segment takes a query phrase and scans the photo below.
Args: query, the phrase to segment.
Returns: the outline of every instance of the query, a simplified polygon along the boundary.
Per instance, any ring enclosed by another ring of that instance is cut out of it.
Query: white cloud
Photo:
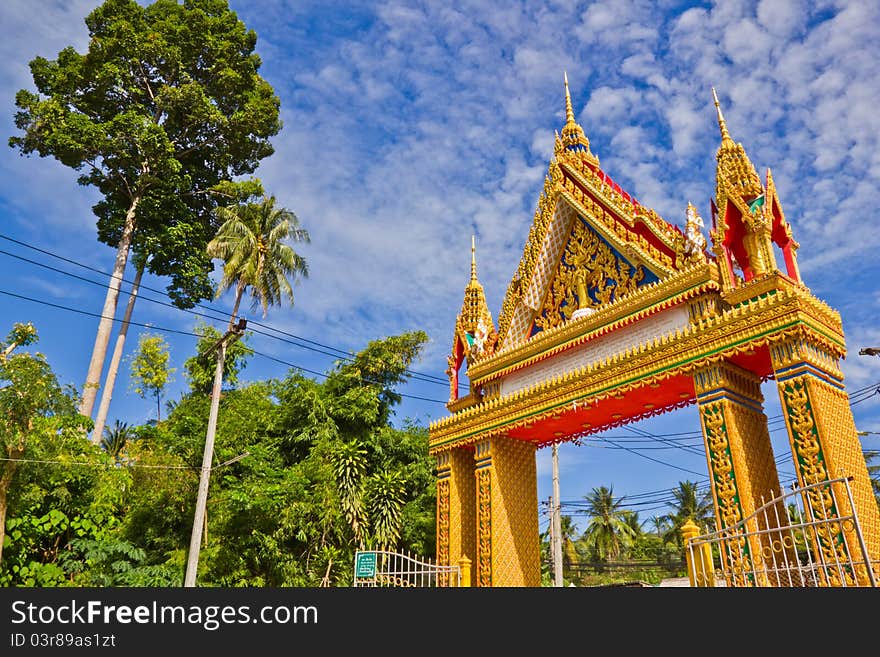
[[[808,13],[806,3],[801,0],[761,0],[757,7],[757,18],[760,25],[777,38],[786,39],[798,34],[804,29]]]

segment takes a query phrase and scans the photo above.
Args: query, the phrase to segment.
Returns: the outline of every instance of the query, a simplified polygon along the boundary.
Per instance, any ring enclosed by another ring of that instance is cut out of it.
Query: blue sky
[[[718,4],[670,1],[548,2],[311,2],[231,0],[230,5],[257,35],[263,75],[279,94],[284,128],[273,141],[277,152],[256,171],[268,191],[296,213],[313,240],[299,247],[312,272],[295,290],[295,305],[248,318],[344,351],[357,351],[372,339],[423,328],[431,339],[415,370],[441,379],[469,271],[471,234],[476,236],[479,277],[496,320],[507,284],[517,267],[552,153],[553,133],[564,125],[563,72],[567,70],[576,114],[606,172],[642,203],[682,228],[688,201],[706,218],[714,191],[715,153],[720,141],[710,87],[717,88],[732,137],[742,143],[761,175],[770,167],[797,242],[801,272],[808,287],[842,314],[849,352],[842,365],[852,395],[858,429],[880,433],[879,358],[857,355],[862,346],[880,346],[877,319],[880,233],[872,214],[880,204],[880,86],[875,72],[880,56],[880,6],[873,2],[727,1]],[[41,304],[0,294],[4,334],[15,321],[34,321],[41,335],[40,346],[63,381],[82,387],[97,324],[96,318],[54,308],[49,303],[100,313],[103,288],[24,262],[29,259],[105,283],[106,277],[28,248],[26,244],[109,273],[115,251],[96,240],[93,191],[76,185],[76,173],[49,159],[23,158],[6,146],[0,158],[0,290],[37,299]],[[706,482],[706,466],[694,407],[606,434],[583,445],[560,447],[561,498],[574,501],[601,484],[637,503],[642,520],[663,512],[664,492],[684,479]],[[94,0],[7,0],[0,5],[6,35],[0,46],[0,123],[5,139],[13,134],[14,93],[33,84],[26,64],[38,54],[52,59],[64,46],[88,47],[83,17],[100,3]],[[426,424],[445,415],[448,385],[413,380],[397,416]],[[270,357],[321,373],[333,366],[332,357],[264,336],[253,336],[251,346]],[[144,299],[162,295],[144,290],[135,310],[135,322],[191,332],[197,317]],[[117,384],[110,416],[136,424],[154,417],[154,404],[131,393],[125,366]],[[783,482],[793,474],[773,382],[763,390]],[[168,396],[174,398],[185,388],[181,363],[194,352],[195,338],[165,333],[177,372]],[[243,374],[247,381],[286,374],[287,366],[267,357],[254,357]],[[550,449],[538,453],[539,500],[550,496]],[[231,307],[231,295],[209,304],[220,316]],[[143,328],[132,327],[126,347],[131,353]],[[869,434],[864,446],[880,449],[880,436]],[[147,278],[144,285],[162,291],[166,281]]]

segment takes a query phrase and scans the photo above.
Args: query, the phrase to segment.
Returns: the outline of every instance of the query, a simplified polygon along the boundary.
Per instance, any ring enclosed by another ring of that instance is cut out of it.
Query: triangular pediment
[[[634,292],[640,286],[656,282],[659,277],[643,264],[626,258],[582,216],[575,215],[566,241],[551,275],[544,286],[543,300],[533,319],[529,332],[530,336],[565,323],[580,315],[587,315]]]
[[[581,303],[577,293],[578,280],[583,278],[587,299],[583,304],[588,309],[595,309],[612,302],[636,288],[665,277],[675,270],[674,264],[660,262],[637,231],[645,229],[646,223],[637,215],[628,224],[580,193],[554,162],[519,267],[508,289],[499,319],[499,351],[520,345],[536,333],[568,320]],[[680,241],[670,253],[683,247],[683,236]],[[562,183],[553,186],[554,173]]]

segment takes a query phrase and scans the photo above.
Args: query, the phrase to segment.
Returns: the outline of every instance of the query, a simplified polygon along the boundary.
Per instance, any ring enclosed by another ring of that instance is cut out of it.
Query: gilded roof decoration
[[[530,341],[515,348],[496,353],[494,357],[474,364],[469,372],[472,382],[483,385],[502,376],[640,320],[656,312],[687,301],[705,293],[717,292],[720,288],[716,267],[705,264],[701,267],[682,271],[669,278],[640,287],[632,294],[599,309],[595,313],[576,322],[561,324],[535,335]]]
[[[507,395],[484,401],[457,414],[434,422],[430,426],[432,449],[467,443],[477,436],[486,437],[550,417],[557,409],[578,400],[595,400],[636,388],[728,358],[733,354],[754,350],[759,345],[769,345],[796,336],[809,340],[839,358],[846,352],[839,316],[802,287],[775,276],[777,289],[774,293],[750,299],[716,316],[700,320],[687,329],[654,339],[609,357],[603,361],[574,370]]]
[[[455,340],[461,340],[468,361],[492,351],[497,335],[491,313],[488,309],[483,288],[478,279],[477,272],[475,250],[475,241],[472,236],[471,276],[465,290],[462,308],[457,318],[455,332]]]
[[[633,266],[615,252],[584,220],[579,218],[574,224],[571,235],[548,290],[543,306],[535,319],[534,332],[554,327],[571,320],[576,310],[595,309],[630,294],[646,279],[644,266],[638,265]]]
[[[748,157],[742,144],[734,142],[730,135],[714,87],[712,90],[718,118],[722,141],[716,155],[717,162],[716,179],[716,196],[719,209],[723,206],[723,202],[729,193],[745,201],[750,202],[763,194],[764,190],[754,166]],[[721,181],[726,181],[728,186],[723,186]]]
[[[599,161],[597,157],[591,153],[589,140],[586,136],[582,127],[576,122],[573,110],[566,73],[564,76],[566,115],[566,122],[562,129],[561,139],[557,134],[556,142],[563,149],[570,151],[577,152],[582,160],[594,166],[598,167]]]
[[[684,267],[695,264],[684,257],[685,239],[682,230],[665,221],[653,210],[645,207],[623,190],[598,167],[598,160],[589,150],[589,142],[574,117],[566,76],[566,124],[561,138],[557,137],[554,153],[519,265],[507,289],[499,316],[496,352],[514,348],[529,337],[530,331],[524,331],[523,322],[533,322],[540,309],[526,302],[526,296],[532,288],[542,253],[549,248],[550,227],[558,213],[558,205],[564,201],[581,217],[586,220],[611,247],[637,270],[641,267],[649,279],[665,277]],[[545,298],[552,285],[552,278],[542,282],[541,299]],[[512,325],[517,329],[511,332]]]

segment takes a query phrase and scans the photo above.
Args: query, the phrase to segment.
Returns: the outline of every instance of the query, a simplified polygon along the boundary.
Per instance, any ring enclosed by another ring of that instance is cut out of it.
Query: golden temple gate
[[[848,478],[852,494],[805,496],[813,514],[825,518],[857,516],[876,575],[880,575],[880,518],[839,365],[846,352],[840,314],[812,294],[799,275],[795,242],[769,170],[762,182],[741,144],[733,142],[716,96],[715,102],[722,140],[718,150],[715,196],[711,203],[710,247],[702,232],[703,220],[688,202],[683,231],[625,192],[601,169],[581,126],[576,123],[565,79],[566,122],[559,135],[521,260],[506,292],[497,325],[487,307],[472,248],[471,276],[456,323],[448,370],[451,415],[430,425],[430,450],[437,463],[437,563],[451,565],[471,557],[476,586],[540,586],[540,562],[535,454],[538,448],[571,440],[695,403],[699,408],[718,530],[735,526],[781,492],[764,410],[761,381],[773,379],[777,385],[800,487],[821,490],[813,485]],[[788,521],[783,508],[767,525],[742,540],[728,566],[731,572],[753,566]],[[825,532],[810,549],[827,554],[854,539],[844,532]],[[470,393],[459,397],[459,372],[465,363]],[[853,575],[857,583],[868,579],[864,566]]]

